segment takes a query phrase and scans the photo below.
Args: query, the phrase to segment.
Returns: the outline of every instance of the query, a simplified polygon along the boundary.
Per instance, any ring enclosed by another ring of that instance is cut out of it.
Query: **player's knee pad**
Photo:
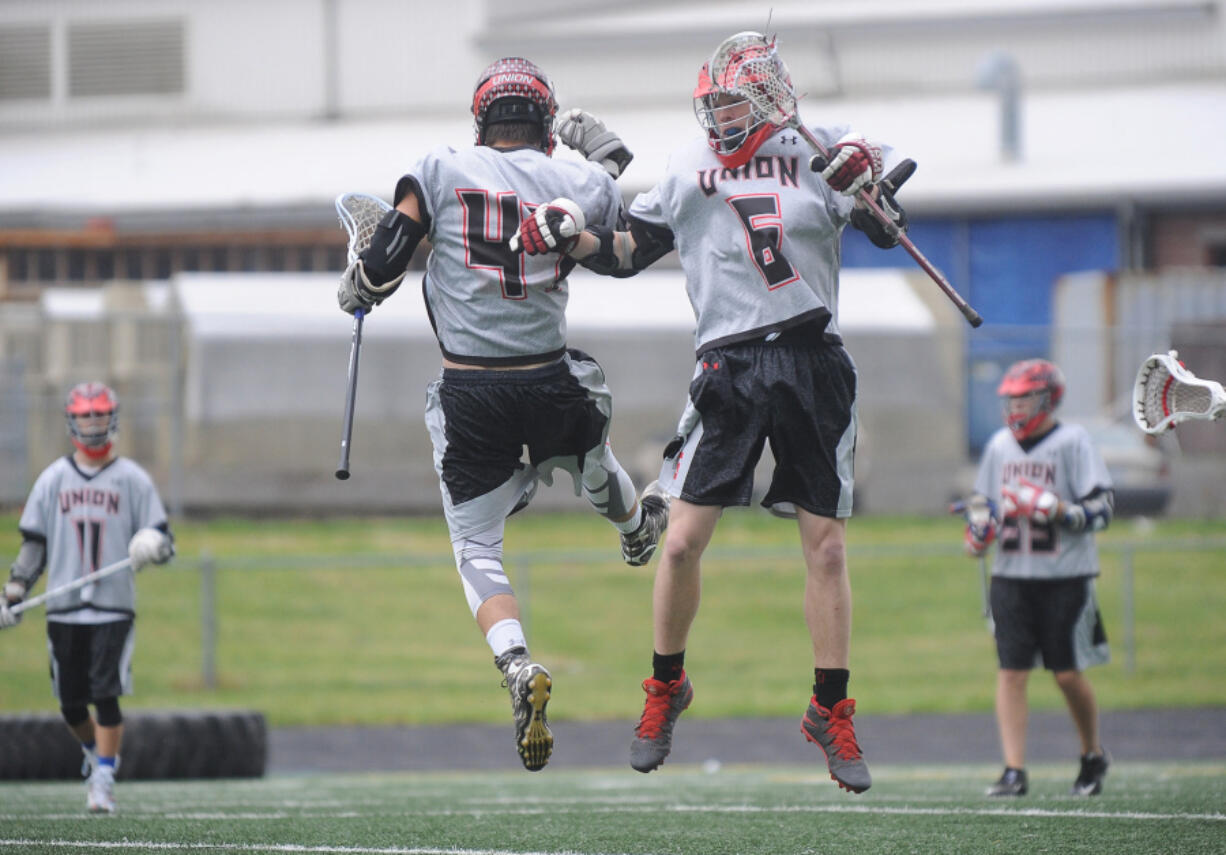
[[[115,727],[121,724],[123,720],[118,698],[113,697],[96,700],[94,704],[96,712],[96,723],[101,726],[108,727]]]
[[[69,705],[67,706],[61,706],[61,713],[64,720],[69,727],[75,727],[83,723],[89,719],[89,711],[87,706],[83,705]]]
[[[454,540],[453,545],[457,569],[462,581],[467,602],[474,617],[481,604],[491,597],[501,594],[513,595],[513,591],[505,572],[502,561],[503,538],[501,525],[486,531]]]
[[[606,444],[603,448],[603,454],[594,462],[590,457],[584,470],[581,481],[584,495],[601,516],[616,520],[623,519],[630,515],[635,506],[636,498],[634,484]]]

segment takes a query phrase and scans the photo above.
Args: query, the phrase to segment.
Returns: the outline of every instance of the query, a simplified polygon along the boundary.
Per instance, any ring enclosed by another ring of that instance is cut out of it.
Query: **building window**
[[[70,23],[67,28],[68,73],[68,93],[70,97],[85,97],[178,94],[184,92],[184,52],[185,38],[183,20],[116,20]]]
[[[6,25],[0,28],[0,102],[25,99],[50,99],[52,92],[51,55],[51,29],[49,24],[33,24],[29,25]]]

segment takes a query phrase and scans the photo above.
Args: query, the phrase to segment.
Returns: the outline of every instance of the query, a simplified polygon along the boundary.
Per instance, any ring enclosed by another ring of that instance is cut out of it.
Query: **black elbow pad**
[[[675,237],[671,230],[666,227],[645,222],[633,217],[629,217],[629,229],[636,244],[632,259],[632,265],[635,270],[642,270],[674,249]]]
[[[402,275],[407,269],[417,245],[427,232],[426,227],[394,208],[385,214],[376,228],[369,247],[361,254],[364,270],[371,285],[380,286]]]

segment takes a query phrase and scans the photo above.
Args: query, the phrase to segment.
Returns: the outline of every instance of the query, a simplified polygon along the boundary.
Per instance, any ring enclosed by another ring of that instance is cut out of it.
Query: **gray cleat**
[[[831,778],[842,788],[854,793],[862,793],[871,787],[871,777],[856,738],[852,720],[855,710],[855,700],[848,698],[840,701],[831,709],[820,706],[814,696],[802,721],[802,731],[806,739],[818,745],[824,750]]]
[[[647,697],[644,710],[635,731],[636,737],[632,743],[630,751],[630,764],[635,770],[646,773],[658,768],[670,753],[672,732],[679,716],[692,702],[694,695],[691,682],[683,671],[679,679],[666,683],[649,677],[642,685]]]

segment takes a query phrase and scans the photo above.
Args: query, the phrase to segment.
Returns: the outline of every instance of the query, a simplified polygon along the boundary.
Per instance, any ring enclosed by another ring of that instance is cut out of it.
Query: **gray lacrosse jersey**
[[[562,196],[574,200],[582,209],[590,225],[616,226],[623,202],[614,181],[600,166],[583,161],[555,160],[532,147],[499,150],[484,145],[458,150],[442,147],[425,156],[410,173],[421,189],[430,222],[431,249],[423,289],[433,327],[445,356],[460,363],[483,365],[515,365],[560,358],[566,346],[567,275],[576,262],[554,253],[535,256],[510,251],[507,241],[534,207]]]
[[[673,233],[687,282],[687,291],[697,319],[695,346],[699,353],[713,346],[759,337],[829,314],[828,332],[837,334],[838,283],[841,260],[840,234],[850,219],[855,199],[838,193],[807,166],[812,150],[796,131],[785,127],[766,140],[742,168],[726,169],[700,136],[670,155],[665,177],[649,192],[639,195],[630,206],[630,215],[645,222],[666,227]],[[827,148],[848,132],[848,128],[813,128],[812,132]],[[887,160],[891,149],[882,146]]]
[[[142,467],[128,458],[119,457],[90,477],[82,473],[67,455],[48,466],[36,480],[18,523],[22,533],[40,536],[46,539],[47,561],[47,591],[70,583],[82,576],[127,558],[129,541],[138,529],[166,524],[168,518],[152,480]],[[47,601],[48,621],[59,615],[66,621],[98,623],[135,614],[135,586],[130,568]],[[89,610],[89,617],[76,613]]]
[[[1000,505],[1002,485],[1018,486],[1023,479],[1054,493],[1065,502],[1076,502],[1085,498],[1096,489],[1112,489],[1112,483],[1105,463],[1081,425],[1060,423],[1028,451],[1023,450],[1007,427],[996,431],[987,444],[980,463],[974,489]],[[1010,521],[1001,524],[993,570],[995,576],[1026,579],[1048,579],[1098,575],[1099,569],[1093,530],[1072,532],[1058,524],[1038,525],[1028,520]]]

